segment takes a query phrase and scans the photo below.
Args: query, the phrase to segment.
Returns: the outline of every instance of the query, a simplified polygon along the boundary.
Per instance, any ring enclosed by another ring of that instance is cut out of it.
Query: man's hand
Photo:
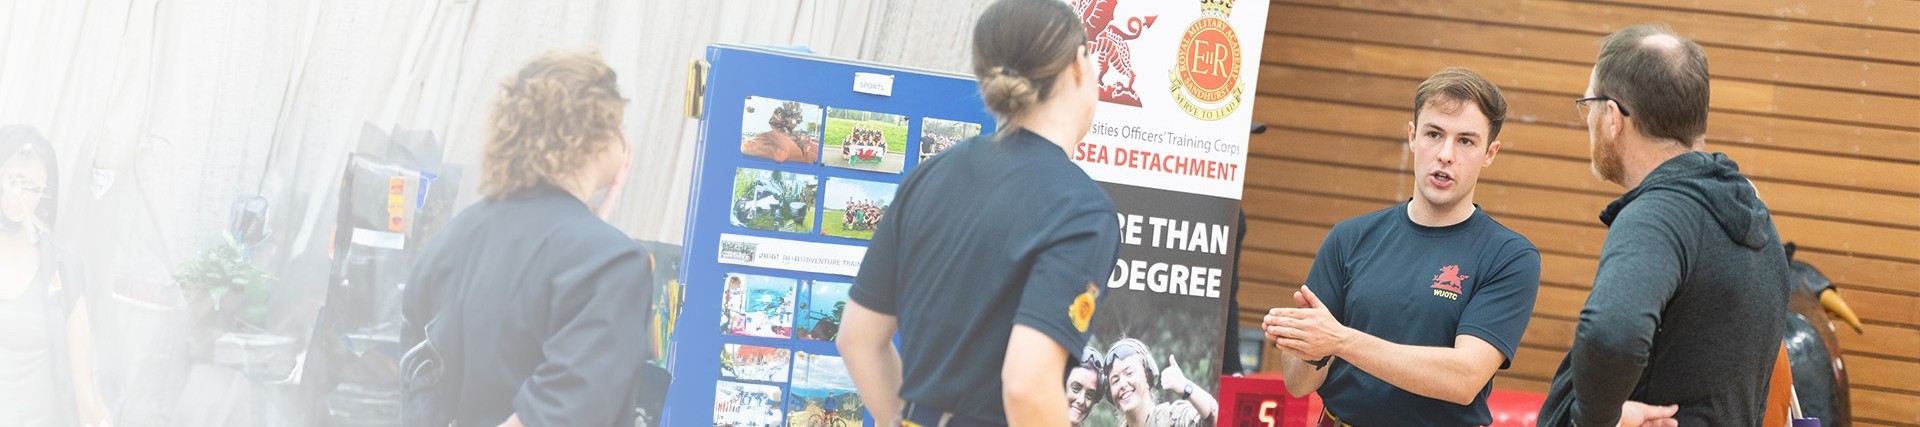
[[[1321,307],[1317,298],[1312,299],[1306,298],[1306,293],[1310,291],[1307,287],[1302,286],[1299,291],[1294,292],[1292,296],[1297,308],[1317,308]]]
[[[1627,401],[1623,403],[1618,427],[1678,427],[1677,421],[1673,418],[1678,409],[1677,405],[1653,406],[1634,401]]]
[[[1302,360],[1316,360],[1338,354],[1343,350],[1352,331],[1336,320],[1309,288],[1303,287],[1293,297],[1300,308],[1271,310],[1263,323],[1269,338],[1274,340],[1277,349],[1284,351]]]
[[[1272,308],[1269,312],[1263,319],[1263,330],[1266,340],[1272,343],[1275,349],[1282,352],[1287,355],[1300,360],[1317,360],[1318,358],[1305,355],[1282,344],[1286,339],[1281,333],[1282,328],[1279,325],[1279,321],[1282,317],[1283,309],[1279,308]]]
[[[1272,308],[1263,321],[1263,329],[1267,341],[1274,342],[1276,349],[1285,351],[1287,349],[1279,345],[1279,341],[1282,337],[1276,333],[1278,320],[1283,310],[1279,308]],[[1296,291],[1292,295],[1297,308],[1315,308],[1314,302],[1307,299],[1302,291],[1308,290],[1303,286],[1300,291]]]

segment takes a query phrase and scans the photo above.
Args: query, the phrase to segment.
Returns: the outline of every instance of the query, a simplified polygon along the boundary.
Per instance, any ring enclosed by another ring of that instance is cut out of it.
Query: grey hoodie
[[[1734,162],[1722,154],[1688,152],[1662,163],[1641,184],[1610,204],[1599,217],[1609,228],[1591,295],[1581,313],[1575,343],[1557,371],[1539,418],[1539,426],[1612,426],[1618,418],[1623,401],[1632,400],[1654,405],[1678,405],[1681,426],[1755,426],[1761,424],[1771,371],[1782,336],[1789,289],[1789,265],[1768,210]]]

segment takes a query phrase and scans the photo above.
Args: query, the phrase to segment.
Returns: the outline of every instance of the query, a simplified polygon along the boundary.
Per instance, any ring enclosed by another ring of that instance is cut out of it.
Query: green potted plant
[[[178,266],[172,276],[185,297],[190,324],[189,347],[194,360],[231,366],[253,376],[270,378],[285,375],[292,362],[272,355],[293,342],[290,338],[269,334],[263,327],[268,312],[269,286],[278,279],[250,261],[248,248],[229,234],[223,234],[224,242],[202,252],[196,257]]]
[[[206,311],[194,321],[231,331],[234,321],[256,326],[264,322],[269,284],[277,279],[251,262],[247,256],[246,249],[230,235],[223,234],[224,244],[207,249],[194,259],[180,265],[172,276],[186,295],[190,304],[206,304]]]

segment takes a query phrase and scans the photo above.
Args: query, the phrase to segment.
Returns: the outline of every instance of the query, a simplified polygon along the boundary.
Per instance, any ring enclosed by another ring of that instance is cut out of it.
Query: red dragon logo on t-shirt
[[[1451,299],[1457,299],[1458,295],[1461,291],[1463,283],[1471,276],[1460,274],[1458,265],[1448,265],[1441,268],[1441,274],[1433,277],[1433,284],[1431,288],[1435,289],[1434,294]]]

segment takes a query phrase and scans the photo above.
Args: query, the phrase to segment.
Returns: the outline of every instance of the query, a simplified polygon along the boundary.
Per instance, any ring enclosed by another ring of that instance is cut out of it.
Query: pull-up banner
[[[1238,216],[1245,174],[1250,125],[1268,2],[1253,0],[1069,0],[1083,20],[1099,70],[1100,100],[1091,129],[1071,155],[1108,192],[1117,206],[1122,239],[1119,254],[1092,322],[1090,346],[1101,354],[1100,372],[1077,368],[1067,377],[1070,397],[1081,388],[1096,396],[1068,409],[1070,418],[1084,416],[1083,426],[1141,425],[1151,417],[1156,425],[1214,425],[1226,411],[1217,400],[1226,333],[1236,315],[1227,311],[1239,230]]]

